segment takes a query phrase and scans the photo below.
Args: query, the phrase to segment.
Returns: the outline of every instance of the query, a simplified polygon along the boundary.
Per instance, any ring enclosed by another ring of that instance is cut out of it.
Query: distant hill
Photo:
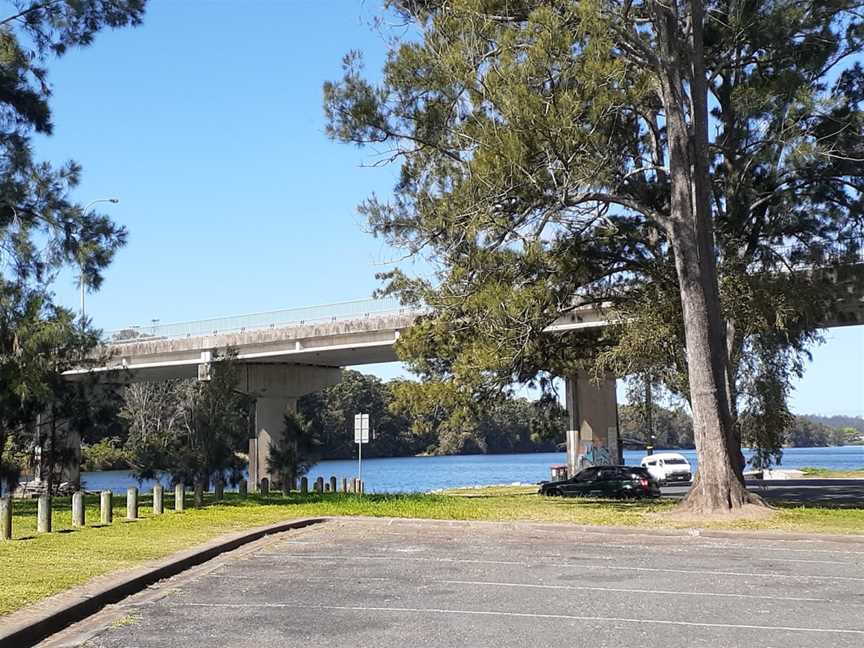
[[[832,428],[839,429],[850,427],[864,434],[864,417],[860,417],[841,415],[827,416],[813,415],[807,414],[800,417],[815,423],[822,424]]]

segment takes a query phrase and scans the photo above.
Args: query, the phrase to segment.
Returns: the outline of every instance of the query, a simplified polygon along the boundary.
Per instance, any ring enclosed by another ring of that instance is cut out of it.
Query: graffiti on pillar
[[[585,441],[582,445],[582,451],[580,454],[580,463],[582,467],[601,465],[612,465],[612,461],[609,449],[600,443],[596,443],[592,441]]]

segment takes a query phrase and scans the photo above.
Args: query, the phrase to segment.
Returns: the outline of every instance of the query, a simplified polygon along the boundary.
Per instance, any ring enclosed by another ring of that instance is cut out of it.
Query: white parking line
[[[567,568],[613,570],[631,572],[636,571],[658,573],[670,573],[715,576],[726,576],[750,578],[755,577],[767,577],[779,579],[864,582],[864,577],[807,575],[803,574],[780,574],[768,572],[742,572],[664,568],[655,568],[635,566],[596,565],[589,562],[581,563],[558,562],[554,566],[559,569]],[[523,561],[498,561],[481,559],[435,558],[427,558],[412,556],[367,556],[292,554],[279,554],[279,558],[296,558],[306,560],[369,561],[400,561],[467,564],[488,564],[513,566],[536,567],[543,563]]]
[[[660,595],[718,597],[803,602],[838,603],[849,605],[849,601],[840,601],[831,599],[799,597],[756,595],[733,593],[699,592],[680,590],[664,590],[629,588],[616,588],[593,586],[582,586],[514,583],[466,580],[438,580],[433,582],[452,584],[458,584],[537,589],[592,591],[623,593],[656,594]],[[857,603],[851,605],[863,605]]]
[[[371,612],[415,613],[424,614],[445,614],[543,619],[597,622],[609,622],[694,627],[777,631],[802,632],[829,634],[864,635],[864,630],[852,629],[841,629],[719,623],[635,618],[573,615],[453,609],[380,607],[366,606],[350,606],[266,603],[235,604],[227,603],[192,603],[184,603],[191,607],[205,607],[234,609],[249,608],[275,608],[309,610],[321,610]]]

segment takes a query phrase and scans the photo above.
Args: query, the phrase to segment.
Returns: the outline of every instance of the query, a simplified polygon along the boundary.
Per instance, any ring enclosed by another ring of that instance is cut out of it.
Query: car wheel
[[[551,497],[560,496],[561,496],[561,492],[560,489],[556,488],[551,488],[546,491],[546,495]]]

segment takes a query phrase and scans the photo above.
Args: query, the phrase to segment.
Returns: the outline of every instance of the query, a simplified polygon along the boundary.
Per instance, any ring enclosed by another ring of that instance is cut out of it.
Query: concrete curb
[[[271,534],[302,528],[327,521],[327,517],[316,517],[283,522],[219,537],[204,544],[174,554],[148,565],[104,577],[98,577],[95,581],[51,597],[0,619],[0,648],[24,648],[29,647],[70,625],[84,619],[106,606],[144,589],[153,583],[172,576],[215,557]]]

